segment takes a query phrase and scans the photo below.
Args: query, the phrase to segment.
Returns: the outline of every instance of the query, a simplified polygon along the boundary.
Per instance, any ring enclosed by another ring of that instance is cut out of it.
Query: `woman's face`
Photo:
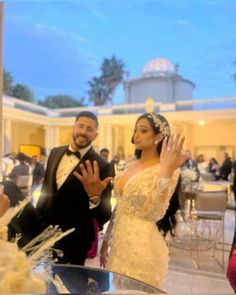
[[[135,146],[136,149],[141,150],[147,149],[151,147],[155,146],[155,141],[157,138],[158,137],[154,132],[150,124],[147,119],[143,118],[144,119],[141,119],[137,122],[135,127],[134,134],[133,138]]]

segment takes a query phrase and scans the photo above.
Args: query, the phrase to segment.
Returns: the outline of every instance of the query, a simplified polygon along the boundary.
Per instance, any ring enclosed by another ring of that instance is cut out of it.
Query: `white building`
[[[151,99],[155,102],[165,103],[169,104],[185,100],[193,100],[193,91],[195,87],[194,83],[188,80],[181,77],[178,73],[178,65],[174,65],[167,59],[162,58],[158,58],[149,61],[145,64],[143,68],[141,77],[136,78],[128,80],[124,82],[125,100],[127,104],[143,103]]]

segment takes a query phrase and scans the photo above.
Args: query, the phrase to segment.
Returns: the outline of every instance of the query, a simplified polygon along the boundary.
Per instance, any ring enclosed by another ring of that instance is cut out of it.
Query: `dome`
[[[174,75],[176,74],[176,70],[174,65],[167,59],[162,58],[159,58],[151,60],[145,64],[142,71],[142,75],[145,77],[156,76],[167,76]]]

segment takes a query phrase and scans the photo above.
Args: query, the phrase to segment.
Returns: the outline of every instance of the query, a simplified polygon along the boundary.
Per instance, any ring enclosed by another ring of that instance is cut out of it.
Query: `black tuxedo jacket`
[[[72,171],[58,191],[57,189],[56,182],[56,172],[60,161],[69,146],[62,146],[52,150],[49,157],[42,187],[41,195],[37,205],[38,212],[48,224],[58,225],[64,231],[71,228],[75,228],[76,230],[61,240],[57,246],[59,248],[64,252],[64,260],[59,262],[67,262],[75,264],[83,264],[83,262],[94,238],[94,232],[93,219],[104,222],[108,221],[111,215],[110,194],[111,196],[111,184],[103,191],[101,198],[101,203],[94,209],[89,209],[89,198],[82,184],[73,174],[74,171],[80,172],[79,164],[84,163],[86,160],[97,161],[98,163],[100,174],[100,178],[103,179],[109,176],[114,176],[112,166],[95,152],[93,148],[89,150]]]

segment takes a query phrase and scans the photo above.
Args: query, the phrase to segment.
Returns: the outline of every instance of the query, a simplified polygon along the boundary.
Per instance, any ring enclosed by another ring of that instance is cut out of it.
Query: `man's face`
[[[100,155],[102,155],[100,156],[104,158],[104,159],[108,160],[109,152],[105,151],[102,151]]]
[[[32,162],[34,165],[37,161],[37,156],[33,156],[32,158]]]
[[[78,149],[84,148],[91,144],[94,139],[96,138],[97,134],[97,129],[96,122],[92,119],[88,117],[80,117],[75,123],[75,124],[73,128],[73,141],[72,145],[73,149],[77,150]]]

